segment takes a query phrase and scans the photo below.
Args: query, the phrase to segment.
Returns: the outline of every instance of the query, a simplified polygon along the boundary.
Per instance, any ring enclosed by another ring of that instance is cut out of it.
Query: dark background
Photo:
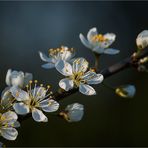
[[[90,50],[84,47],[79,40],[79,33],[81,32],[86,35],[88,31],[91,27],[97,27],[101,33],[112,32],[118,36],[112,47],[121,50],[120,54],[115,56],[103,55],[101,58],[101,68],[104,68],[132,54],[136,48],[135,40],[138,33],[145,29],[148,29],[148,2],[64,2],[24,2],[0,2],[0,86],[1,92],[5,87],[5,76],[8,68],[30,72],[34,74],[34,79],[38,79],[41,83],[48,84],[52,84],[54,90],[58,89],[58,82],[62,77],[55,69],[51,70],[46,70],[41,68],[41,64],[43,64],[39,57],[38,52],[40,50],[47,53],[48,48],[56,48],[62,45],[66,45],[77,49],[77,57],[82,56],[89,60],[92,67],[94,60],[93,55]],[[104,81],[112,86],[116,86],[122,84],[134,84],[137,88],[136,98],[129,100],[125,100],[118,97],[111,91],[100,85],[96,87],[98,95],[96,96],[88,97],[78,93],[67,98],[61,102],[61,109],[65,107],[68,104],[78,102],[85,105],[85,114],[83,120],[77,123],[68,123],[61,119],[48,113],[49,123],[37,123],[31,119],[24,121],[19,129],[19,135],[16,141],[12,142],[1,139],[7,146],[148,146],[148,97],[147,90],[148,78],[146,73],[139,73],[134,69],[129,69],[112,76]]]

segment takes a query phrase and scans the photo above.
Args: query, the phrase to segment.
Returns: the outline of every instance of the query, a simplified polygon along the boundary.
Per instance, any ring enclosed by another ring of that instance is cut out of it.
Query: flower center
[[[71,78],[76,86],[78,87],[82,81],[84,84],[82,77],[84,74],[83,72],[76,72],[78,73],[74,73],[71,77]]]
[[[40,101],[41,101],[46,98],[49,97],[51,98],[52,97],[51,94],[52,96],[52,91],[48,90],[52,87],[49,85],[48,84],[47,88],[43,87],[43,84],[40,84],[40,87],[37,87],[37,82],[39,81],[35,80],[34,83],[34,86],[32,90],[32,84],[33,82],[31,81],[30,80],[29,85],[26,86],[28,94],[29,94],[29,98],[31,98],[25,102],[30,108],[31,109],[35,107],[39,107],[40,105]]]
[[[92,37],[92,41],[99,42],[103,42],[109,40],[103,36],[105,35],[100,34],[96,34],[98,35],[95,35]]]
[[[64,46],[60,46],[62,47],[54,49],[49,49],[49,51],[48,51],[50,56],[54,57],[58,55],[58,54],[62,54],[67,51],[69,51],[71,53],[75,52],[74,51],[74,49],[73,48],[69,48]]]

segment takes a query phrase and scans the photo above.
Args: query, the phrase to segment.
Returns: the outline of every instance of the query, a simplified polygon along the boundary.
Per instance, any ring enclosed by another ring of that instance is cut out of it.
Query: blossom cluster
[[[18,135],[18,131],[15,129],[21,125],[18,120],[18,116],[24,116],[28,114],[31,114],[34,121],[39,122],[48,122],[48,117],[44,114],[58,111],[59,107],[59,103],[56,99],[53,92],[51,90],[51,86],[47,85],[39,84],[37,80],[33,80],[33,75],[30,73],[26,73],[19,71],[8,69],[6,76],[6,83],[7,87],[2,91],[0,105],[0,135],[8,140],[15,140]],[[42,61],[47,62],[40,67],[50,69],[54,68],[65,77],[59,81],[59,86],[62,91],[69,91],[72,89],[77,88],[81,94],[89,96],[98,94],[92,85],[96,85],[102,83],[104,79],[104,76],[96,71],[96,69],[89,67],[89,62],[85,58],[81,57],[75,57],[77,51],[73,48],[69,48],[65,46],[61,46],[60,48],[52,49],[48,49],[48,56],[39,50],[39,55]],[[80,33],[79,37],[83,45],[88,48],[92,50],[93,53],[98,55],[107,54],[114,55],[119,53],[120,51],[116,49],[110,47],[116,39],[116,34],[112,33],[101,34],[97,32],[97,28],[94,27],[88,31],[87,37],[86,39],[82,33]],[[84,112],[84,106],[78,103],[74,103],[67,106],[64,110],[59,112],[57,115],[64,118],[67,122],[76,122],[81,120],[83,116]],[[114,92],[119,96],[123,98],[130,98],[134,97],[136,90],[134,85],[129,84],[127,85],[123,85],[113,88]],[[135,58],[148,46],[148,31],[146,30],[138,34],[136,41],[137,46],[137,50],[132,57]],[[138,61],[138,71],[144,63],[148,62],[148,56]]]

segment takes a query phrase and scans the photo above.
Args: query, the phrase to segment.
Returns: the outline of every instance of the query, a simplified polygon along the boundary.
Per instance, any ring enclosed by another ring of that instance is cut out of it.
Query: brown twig
[[[132,66],[133,67],[135,67],[138,60],[146,56],[148,56],[148,50],[142,53],[142,54],[135,58],[132,57],[132,56],[125,59],[105,69],[98,73],[100,73],[105,77],[103,78],[107,78],[123,70]],[[53,94],[54,97],[56,101],[59,101],[77,92],[78,92],[78,88],[75,88],[67,92],[65,91],[58,91]],[[19,119],[20,123],[21,122],[24,120],[29,118],[30,116],[31,118],[31,114],[29,114],[25,116],[20,116]]]

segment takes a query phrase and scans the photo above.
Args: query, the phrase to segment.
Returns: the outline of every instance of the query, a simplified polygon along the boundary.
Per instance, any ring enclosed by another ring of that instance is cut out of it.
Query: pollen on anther
[[[29,81],[30,85],[32,82],[33,81]]]
[[[37,83],[39,81],[35,80],[34,83]]]

